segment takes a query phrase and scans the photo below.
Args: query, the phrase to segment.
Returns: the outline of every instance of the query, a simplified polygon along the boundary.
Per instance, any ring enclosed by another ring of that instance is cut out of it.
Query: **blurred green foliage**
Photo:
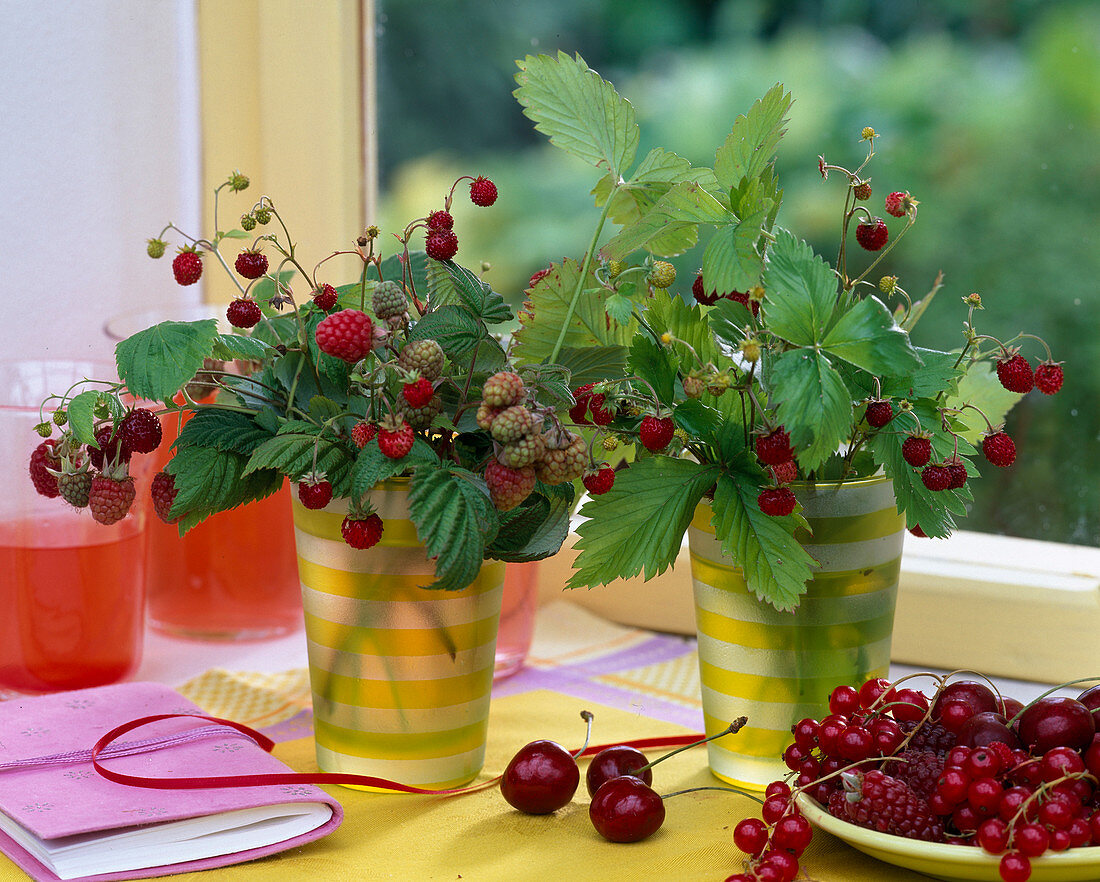
[[[563,255],[581,256],[595,222],[591,169],[544,144],[511,96],[515,59],[532,52],[577,51],[635,105],[643,133],[638,155],[658,144],[708,166],[735,116],[778,80],[796,97],[777,166],[786,195],[779,222],[806,238],[826,257],[835,258],[845,184],[841,175],[822,182],[816,157],[854,169],[864,153],[858,134],[868,124],[881,134],[869,171],[874,193],[867,206],[879,215],[885,193],[907,189],[921,202],[917,224],[882,267],[918,298],[942,269],[946,284],[914,333],[919,344],[948,348],[961,344],[962,296],[978,290],[987,308],[977,318],[978,331],[1006,339],[1024,331],[1041,335],[1066,365],[1067,386],[1052,399],[1033,392],[1013,411],[1007,429],[1018,442],[1018,463],[1007,471],[985,467],[966,528],[1100,546],[1100,355],[1097,282],[1100,276],[1100,4],[1009,0],[1000,3],[734,0],[721,3],[663,0],[572,0],[486,4],[465,0],[390,0],[380,5],[380,125],[384,192],[381,225],[438,207],[457,175],[486,174],[498,184],[502,197],[488,210],[470,205],[460,184],[454,210],[461,256],[471,267],[484,258],[491,283],[518,304],[529,274]],[[694,277],[700,251],[677,260],[683,293]],[[1023,340],[1024,353],[1035,363],[1045,355],[1039,343]]]

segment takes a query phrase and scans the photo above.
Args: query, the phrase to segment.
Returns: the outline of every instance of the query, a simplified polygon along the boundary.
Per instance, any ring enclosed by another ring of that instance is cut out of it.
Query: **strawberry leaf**
[[[619,376],[625,368],[627,349],[622,346],[594,346],[581,348],[563,347],[557,360],[558,364],[569,370],[571,387],[575,389],[587,383]]]
[[[763,258],[755,246],[761,235],[761,225],[765,216],[764,208],[745,216],[741,223],[719,226],[704,250],[702,265],[703,278],[710,289],[725,293],[735,291],[746,291],[759,283],[763,268]]]
[[[667,348],[661,346],[647,337],[638,336],[631,346],[628,365],[632,372],[650,385],[655,393],[658,401],[668,407],[672,406],[675,393],[676,369],[673,357]]]
[[[813,470],[833,454],[850,433],[853,413],[851,395],[840,375],[823,353],[808,349],[786,351],[771,362],[768,383],[771,399],[776,403],[779,419],[788,432],[800,466],[805,470]]]
[[[885,305],[876,297],[866,296],[835,318],[835,322],[821,342],[821,346],[829,353],[874,375],[904,376],[921,367],[920,357],[910,342],[908,336],[896,323]]]
[[[754,102],[748,113],[737,117],[730,133],[716,154],[714,171],[720,186],[726,190],[736,187],[745,178],[759,177],[774,159],[778,144],[785,131],[786,115],[793,100],[790,93],[785,93],[782,84],[776,84],[761,98]]]
[[[211,355],[217,335],[217,319],[210,318],[192,322],[164,322],[141,331],[118,343],[116,347],[116,362],[120,378],[135,397],[168,402],[203,366],[204,360]]]
[[[780,230],[769,253],[769,263],[765,276],[765,286],[768,292],[765,306],[769,329],[783,339],[796,346],[813,346],[820,342],[831,322],[837,298],[838,281],[835,273],[827,263],[815,255],[809,245],[785,230]]]
[[[685,181],[674,185],[639,219],[624,229],[600,250],[607,259],[622,260],[640,248],[647,248],[660,237],[683,233],[684,228],[702,223],[725,225],[736,220],[726,207],[700,184],[693,181]]]

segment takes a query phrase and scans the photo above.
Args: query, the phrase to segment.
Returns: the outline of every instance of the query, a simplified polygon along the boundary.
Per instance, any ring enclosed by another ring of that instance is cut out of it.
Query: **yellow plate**
[[[801,793],[797,798],[798,805],[806,818],[815,826],[841,839],[860,851],[885,862],[950,882],[1000,882],[998,867],[1000,857],[987,854],[978,847],[921,842],[865,829],[833,817],[815,801]],[[1028,882],[1083,882],[1100,879],[1100,847],[1086,847],[1031,859],[1032,873]]]

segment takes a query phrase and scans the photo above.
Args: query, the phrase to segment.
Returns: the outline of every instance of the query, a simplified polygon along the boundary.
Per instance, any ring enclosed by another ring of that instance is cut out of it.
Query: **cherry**
[[[508,803],[518,810],[531,814],[550,814],[570,802],[579,785],[580,773],[573,755],[556,742],[548,740],[537,740],[526,745],[517,752],[504,771],[500,786],[501,792]]]
[[[1094,736],[1090,745],[1084,752],[1084,760],[1086,767],[1091,774],[1100,779],[1100,733]]]
[[[590,796],[594,795],[605,782],[613,778],[625,775],[634,775],[648,785],[652,784],[652,769],[646,768],[639,775],[634,773],[649,763],[642,751],[627,745],[616,745],[602,750],[592,760],[586,772],[586,786]]]
[[[949,683],[940,690],[933,703],[933,717],[939,717],[942,705],[949,700],[961,700],[971,707],[974,713],[999,710],[996,696],[988,686],[974,681],[961,680]]]
[[[1010,720],[1017,716],[1022,711],[1024,706],[1022,702],[1014,698],[1008,697],[1001,697],[998,702],[998,712],[1002,714],[1006,719]]]
[[[1020,740],[1012,730],[1008,727],[1006,718],[995,712],[977,712],[964,723],[957,734],[957,744],[972,747],[984,747],[996,741],[1002,742],[1011,748],[1017,748],[1020,744]]]
[[[613,842],[635,842],[647,838],[660,828],[665,818],[665,807],[661,796],[641,780],[632,776],[620,776],[606,781],[596,793],[590,805],[589,816],[596,830],[606,839]]]
[[[1053,747],[1064,746],[1076,749],[1084,748],[1092,741],[1096,731],[1096,725],[1090,709],[1075,699],[1056,696],[1047,696],[1026,707],[1020,716],[1018,728],[1020,738],[1034,754],[1043,754]]]
[[[1092,713],[1097,732],[1100,732],[1100,684],[1086,690],[1079,695],[1077,700],[1089,709]]]

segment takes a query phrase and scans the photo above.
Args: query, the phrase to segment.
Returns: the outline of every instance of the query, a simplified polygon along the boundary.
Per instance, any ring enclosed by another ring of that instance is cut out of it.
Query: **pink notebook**
[[[202,714],[201,710],[167,686],[153,683],[124,683],[110,686],[0,702],[0,849],[36,880],[81,879],[134,879],[203,869],[250,860],[298,846],[326,835],[339,825],[343,814],[339,803],[313,784],[291,784],[188,790],[157,790],[112,783],[92,768],[89,750],[102,735],[119,725],[149,715],[171,713]],[[287,772],[289,768],[247,737],[227,727],[203,721],[170,718],[124,733],[98,758],[104,766],[121,773],[153,777],[216,776]]]

